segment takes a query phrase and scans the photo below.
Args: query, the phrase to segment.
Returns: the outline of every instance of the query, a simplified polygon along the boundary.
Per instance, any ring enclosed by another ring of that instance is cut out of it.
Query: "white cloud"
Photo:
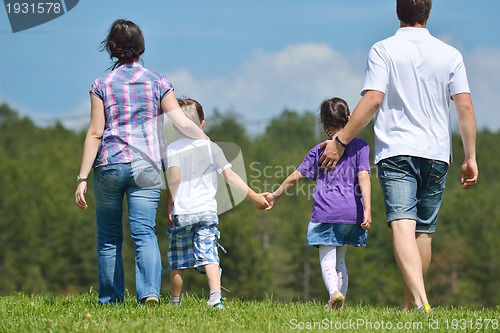
[[[306,44],[293,45],[276,52],[268,52],[256,51],[230,75],[224,77],[206,78],[196,78],[194,74],[184,70],[170,73],[169,78],[175,84],[177,96],[185,95],[200,100],[208,114],[215,108],[224,111],[231,109],[243,116],[242,122],[266,124],[268,120],[280,114],[285,107],[299,111],[308,110],[315,111],[324,98],[338,96],[347,100],[352,110],[358,102],[364,68],[364,64],[360,56],[348,57],[325,44],[306,43]],[[472,53],[464,55],[477,116],[478,127],[499,130],[500,126],[495,86],[500,73],[500,50],[492,49],[479,49]],[[456,126],[456,115],[452,114],[452,118]]]
[[[359,99],[359,91],[364,67],[357,66],[353,70],[352,61],[326,44],[305,43],[305,44],[293,45],[275,52],[255,51],[248,60],[236,68],[231,74],[219,77],[201,78],[186,70],[178,70],[169,73],[167,77],[174,85],[177,98],[185,96],[199,100],[203,105],[208,115],[216,108],[222,111],[233,110],[242,116],[241,121],[249,127],[250,131],[263,129],[270,119],[276,117],[286,108],[299,111],[309,110],[316,111],[323,99],[335,96],[343,98],[354,108]],[[78,106],[71,115],[67,115],[63,121],[64,125],[73,129],[80,129],[88,125],[89,104],[86,100]]]
[[[79,131],[87,128],[90,120],[90,101],[88,100],[83,101],[75,107],[73,107],[72,112],[62,116],[56,113],[49,113],[42,109],[37,109],[22,103],[18,103],[15,101],[4,101],[0,98],[0,104],[4,103],[8,104],[10,108],[16,111],[20,117],[28,117],[35,125],[43,127],[52,126],[59,121],[64,127],[75,131]]]
[[[343,97],[353,110],[359,100],[363,74],[367,54],[348,54],[338,51],[342,48],[323,43],[304,43],[292,45],[272,52],[264,51],[254,51],[243,63],[220,76],[202,77],[188,70],[179,70],[171,72],[168,77],[174,84],[178,98],[184,95],[200,100],[209,115],[215,107],[224,112],[231,109],[242,115],[241,121],[249,126],[260,125],[260,130],[272,118],[277,117],[286,107],[298,111],[308,110],[315,111],[324,98],[335,96]],[[437,37],[462,50],[466,66],[479,129],[486,128],[495,131],[500,130],[500,113],[496,88],[500,72],[500,49],[482,47],[470,52],[456,35],[448,33]],[[85,115],[83,123],[88,123],[88,100],[80,105],[75,115]],[[453,110],[452,119],[456,125],[456,115]]]
[[[500,130],[500,107],[498,103],[498,92],[496,89],[500,75],[500,50],[496,49],[480,48],[469,54],[464,55],[471,91],[475,109],[478,126],[480,128],[488,128],[492,130]]]
[[[168,77],[173,82],[178,97],[185,95],[199,100],[204,106],[208,113],[215,108],[224,111],[231,109],[244,116],[244,120],[252,121],[260,120],[264,122],[278,115],[286,108],[299,111],[308,110],[316,110],[322,100],[328,97],[338,96],[347,100],[353,109],[358,100],[363,68],[352,70],[352,66],[346,57],[329,46],[324,44],[309,43],[290,46],[277,52],[268,53],[260,51],[254,52],[248,60],[242,64],[229,76],[205,79],[201,78],[195,78],[193,74],[184,70],[171,72]]]
[[[467,71],[471,93],[475,109],[478,129],[488,128],[493,131],[500,130],[500,119],[498,115],[500,112],[497,102],[498,96],[496,89],[498,78],[500,75],[500,50],[484,47],[476,49],[470,52],[464,50],[464,46],[456,35],[450,33],[437,36],[443,41],[457,48],[462,52]],[[452,119],[455,128],[458,128],[457,117],[452,103]]]
[[[299,111],[309,110],[314,112],[324,98],[336,96],[344,98],[353,110],[359,100],[359,92],[364,69],[365,55],[346,56],[326,44],[305,43],[291,46],[275,52],[255,51],[248,59],[229,74],[219,77],[201,78],[185,69],[171,72],[167,78],[174,83],[177,97],[186,96],[197,99],[203,104],[208,115],[216,108],[222,111],[233,110],[242,116],[241,122],[246,124],[250,131],[261,131],[269,120],[277,116],[286,108]],[[500,50],[484,48],[464,54],[479,129],[486,128],[495,131],[500,129],[499,107],[497,103],[496,83],[500,74]],[[87,128],[91,104],[85,99],[73,109],[72,113],[62,117],[46,115],[40,118],[38,110],[32,110],[24,105],[11,104],[23,115],[27,115],[39,125],[49,125],[58,119],[68,128],[79,130]],[[453,110],[452,118],[456,129],[456,116]]]
[[[61,122],[66,128],[78,131],[87,129],[90,119],[90,99],[86,99],[81,101],[79,105],[74,109],[72,113],[67,115],[61,119]]]

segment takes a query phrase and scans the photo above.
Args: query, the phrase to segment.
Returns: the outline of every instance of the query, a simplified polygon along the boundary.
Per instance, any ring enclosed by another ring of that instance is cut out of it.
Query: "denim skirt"
[[[307,239],[308,245],[317,247],[321,245],[339,246],[350,245],[360,247],[365,247],[368,235],[368,231],[355,224],[326,223],[310,222],[308,226]]]

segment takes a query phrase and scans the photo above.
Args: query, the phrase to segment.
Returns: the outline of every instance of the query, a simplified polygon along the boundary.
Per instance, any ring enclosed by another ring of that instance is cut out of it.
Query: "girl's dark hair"
[[[350,115],[350,111],[347,102],[341,98],[335,97],[336,98],[327,99],[322,102],[320,108],[320,115],[324,130],[328,133],[331,128],[335,129],[339,129],[344,127],[347,123]]]
[[[397,15],[399,20],[411,26],[414,26],[418,23],[424,25],[427,21],[429,17],[432,6],[432,0],[397,0],[396,9]]]
[[[179,105],[181,108],[184,114],[197,125],[199,126],[204,119],[204,113],[203,108],[199,102],[193,99],[189,98],[183,98],[177,100]]]
[[[107,51],[112,61],[115,57],[117,59],[111,68],[112,70],[124,64],[132,63],[138,60],[145,50],[145,44],[143,35],[141,29],[134,22],[122,19],[114,21],[109,30],[107,37],[101,43],[100,51]]]

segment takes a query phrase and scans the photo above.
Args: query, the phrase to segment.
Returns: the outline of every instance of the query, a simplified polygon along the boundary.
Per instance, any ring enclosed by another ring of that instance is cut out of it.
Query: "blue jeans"
[[[409,156],[396,156],[381,160],[378,164],[378,174],[384,197],[384,201],[386,209],[386,217],[388,223],[401,219],[410,219],[416,221],[416,231],[423,233],[434,233],[435,231],[437,218],[442,201],[448,169],[448,164],[441,161]]]
[[[93,178],[96,208],[97,238],[99,289],[99,304],[118,303],[122,302],[124,298],[124,275],[122,253],[123,231],[123,197],[127,198],[129,220],[131,234],[134,244],[136,256],[136,294],[138,301],[150,296],[160,297],[161,274],[162,270],[161,259],[155,229],[156,212],[160,196],[160,188],[156,186],[147,187],[137,185],[138,174],[142,176],[141,181],[144,185],[144,178],[149,179],[153,185],[162,179],[160,175],[152,166],[136,171],[129,162],[124,164],[111,164],[95,168]]]

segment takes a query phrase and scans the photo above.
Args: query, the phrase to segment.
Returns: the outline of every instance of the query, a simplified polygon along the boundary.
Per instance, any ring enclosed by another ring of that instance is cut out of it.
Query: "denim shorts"
[[[318,247],[319,245],[342,246],[346,245],[359,246],[365,247],[368,235],[368,232],[356,224],[325,223],[315,222],[310,222],[308,226],[307,239],[307,244],[311,246]]]
[[[219,264],[219,258],[217,250],[218,244],[217,240],[220,236],[218,229],[218,217],[216,212],[207,211],[198,213],[173,215],[174,226],[168,228],[169,242],[170,243],[167,255],[170,265],[168,270],[175,269],[180,269],[195,268],[201,272],[205,272],[203,266],[210,264]]]
[[[410,219],[416,221],[416,231],[423,233],[434,233],[436,228],[436,223],[443,196],[448,168],[448,164],[441,161],[409,156],[396,156],[382,160],[377,164],[379,180],[383,191],[386,211],[386,219],[389,224],[393,221],[403,219]]]

